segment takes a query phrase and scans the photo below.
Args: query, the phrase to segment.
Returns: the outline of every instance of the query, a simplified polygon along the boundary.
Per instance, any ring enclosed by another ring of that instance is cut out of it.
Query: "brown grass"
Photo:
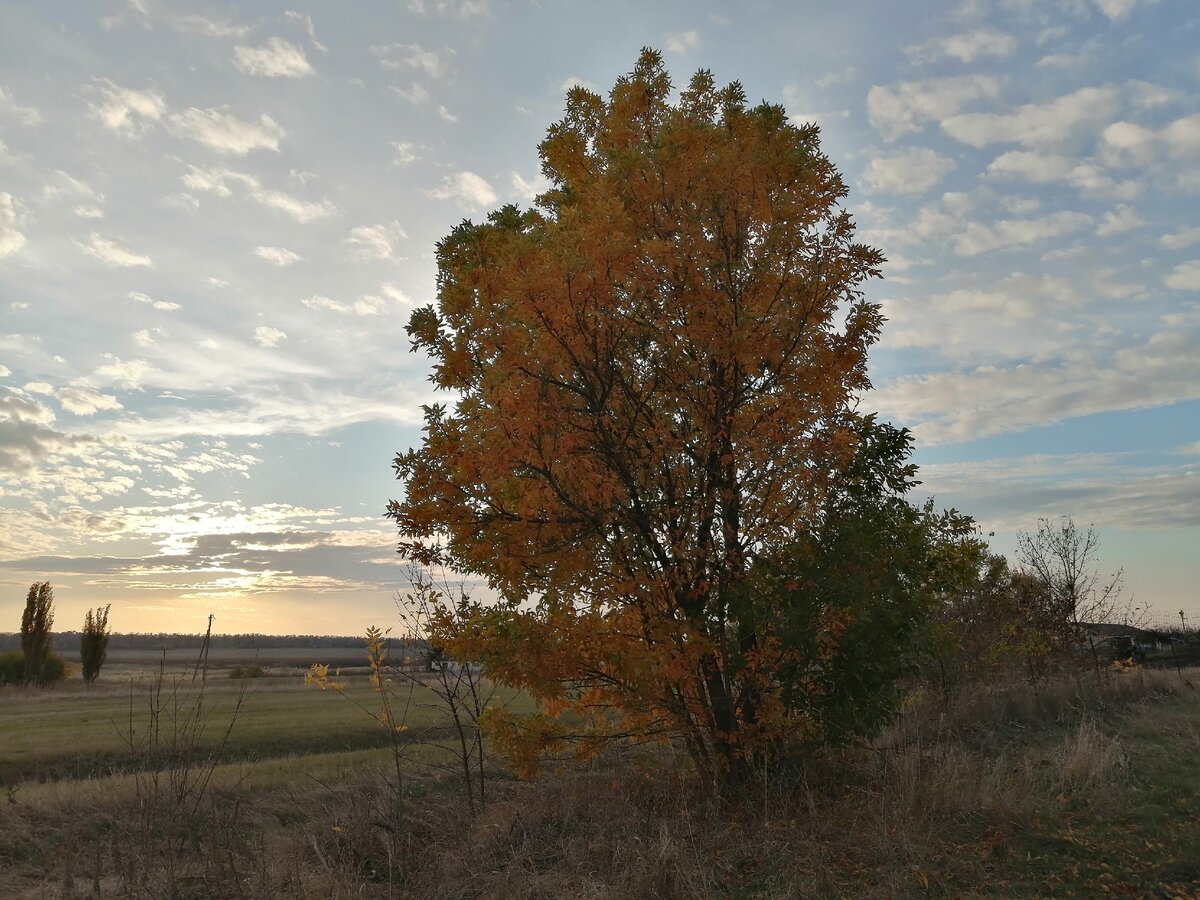
[[[918,698],[874,745],[842,750],[778,770],[734,799],[717,799],[682,772],[668,753],[607,759],[587,768],[558,771],[529,782],[502,780],[482,814],[471,820],[458,793],[445,783],[409,778],[406,797],[396,797],[379,755],[359,755],[352,766],[310,762],[266,776],[232,766],[217,771],[210,797],[194,816],[175,816],[168,805],[146,814],[145,801],[115,780],[103,790],[86,782],[19,791],[0,811],[0,874],[0,897],[237,897],[590,898],[1017,897],[1099,893],[1095,872],[1077,864],[1078,836],[1108,816],[1097,797],[1129,797],[1151,789],[1177,754],[1200,750],[1200,714],[1195,691],[1176,675],[1134,672],[1098,684],[1071,678],[1026,697],[1023,688],[966,691],[948,708]],[[1160,833],[1135,835],[1130,857],[1161,867],[1144,875],[1158,885],[1174,871],[1188,891],[1188,869],[1171,869],[1174,840],[1188,841],[1191,832],[1174,833],[1167,818]],[[1056,879],[1071,863],[1079,872],[1064,888]],[[1159,856],[1140,848],[1145,840],[1166,847]],[[1046,845],[1044,862],[1030,863]]]

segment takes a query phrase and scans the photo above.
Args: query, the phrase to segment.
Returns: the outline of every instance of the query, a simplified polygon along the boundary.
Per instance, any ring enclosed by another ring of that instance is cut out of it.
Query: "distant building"
[[[478,674],[482,672],[482,666],[477,663],[461,663],[455,660],[444,658],[430,660],[430,669],[433,671],[441,671],[453,674]]]

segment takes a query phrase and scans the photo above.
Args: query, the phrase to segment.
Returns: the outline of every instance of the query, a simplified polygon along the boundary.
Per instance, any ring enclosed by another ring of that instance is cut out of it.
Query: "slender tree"
[[[95,682],[106,659],[108,641],[110,635],[108,621],[110,605],[87,611],[80,637],[80,650],[83,678],[89,686]]]
[[[21,647],[24,658],[25,679],[29,682],[42,682],[46,664],[50,651],[50,637],[54,619],[53,604],[53,589],[48,581],[32,583],[29,589],[21,624]]]
[[[1123,570],[1119,569],[1109,576],[1102,576],[1098,569],[1099,535],[1092,526],[1082,531],[1069,516],[1055,522],[1044,518],[1038,520],[1036,531],[1017,533],[1019,566],[1046,590],[1060,620],[1075,626],[1086,624],[1120,624],[1127,613],[1127,604],[1122,604]]]
[[[1017,554],[1020,567],[1040,596],[1045,618],[1054,624],[1053,633],[1060,635],[1060,645],[1085,640],[1090,649],[1098,678],[1102,670],[1094,634],[1086,627],[1094,625],[1135,625],[1131,601],[1123,600],[1123,569],[1106,576],[1098,570],[1099,536],[1093,526],[1081,531],[1071,517],[1063,517],[1057,522],[1039,518],[1035,531],[1017,533]]]

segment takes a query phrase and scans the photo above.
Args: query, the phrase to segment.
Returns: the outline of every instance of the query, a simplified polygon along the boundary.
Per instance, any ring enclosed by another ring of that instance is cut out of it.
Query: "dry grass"
[[[876,745],[839,751],[778,771],[737,798],[717,799],[682,773],[668,754],[605,760],[590,768],[551,773],[533,782],[499,781],[483,814],[471,819],[453,786],[414,777],[398,798],[377,755],[315,757],[217,768],[208,799],[194,815],[176,815],[167,796],[145,805],[129,778],[22,788],[0,813],[0,874],[0,895],[7,897],[233,897],[594,898],[992,897],[1091,896],[1122,886],[1127,896],[1188,896],[1192,879],[1184,849],[1200,837],[1200,778],[1185,761],[1200,749],[1200,708],[1195,691],[1176,676],[1134,672],[1096,686],[1070,679],[1032,698],[998,690],[967,692],[949,709],[917,699]]]

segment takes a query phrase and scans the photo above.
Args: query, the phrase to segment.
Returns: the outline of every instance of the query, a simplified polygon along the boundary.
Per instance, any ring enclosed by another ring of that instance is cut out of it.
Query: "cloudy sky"
[[[868,0],[832,4],[485,0],[395,0],[347,5],[262,2],[205,6],[174,0],[32,3],[0,2],[0,592],[0,631],[17,629],[27,584],[46,577],[56,585],[60,627],[77,627],[85,606],[112,603],[116,631],[198,631],[213,611],[220,631],[351,633],[394,622],[392,594],[405,583],[383,504],[402,492],[389,467],[394,453],[419,441],[420,404],[430,400],[426,359],[410,353],[403,327],[412,308],[434,299],[433,244],[457,222],[509,201],[526,205],[541,186],[536,146],[574,82],[606,90],[647,44],[662,50],[678,84],[701,66],[823,128],[824,146],[845,174],[862,236],[890,256],[886,279],[871,288],[890,320],[873,360],[873,407],[916,432],[925,491],[976,516],[1002,552],[1041,516],[1071,515],[1101,532],[1104,569],[1125,566],[1128,590],[1161,614],[1200,613],[1200,9],[1190,0],[957,0],[914,5]]]

